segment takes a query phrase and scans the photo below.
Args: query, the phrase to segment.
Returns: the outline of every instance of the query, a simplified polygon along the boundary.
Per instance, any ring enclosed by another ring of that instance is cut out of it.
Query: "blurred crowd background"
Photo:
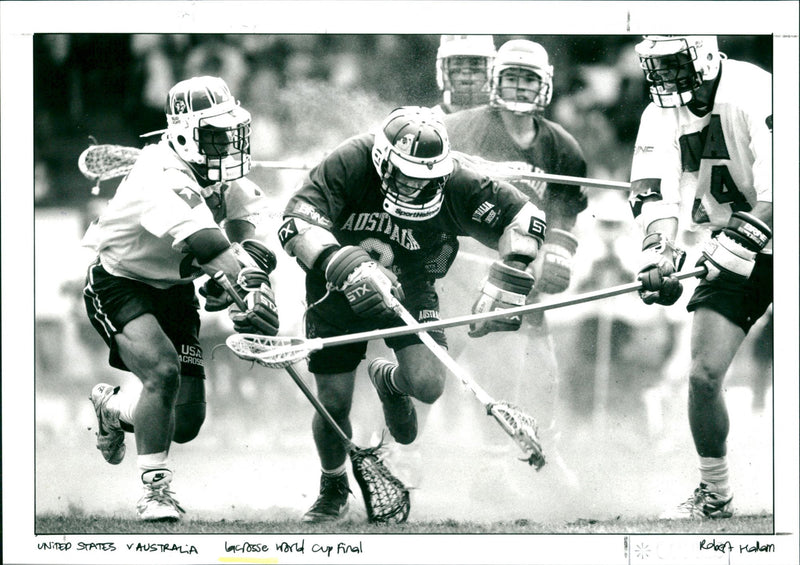
[[[36,34],[34,38],[34,125],[36,248],[36,341],[37,443],[43,450],[52,442],[73,442],[86,457],[94,457],[91,437],[64,438],[64,426],[75,420],[92,425],[91,405],[86,398],[95,381],[117,382],[130,377],[106,366],[107,349],[86,320],[81,295],[87,258],[78,245],[84,230],[114,190],[103,185],[98,195],[77,168],[77,158],[93,137],[97,142],[141,146],[148,140],[139,136],[165,127],[163,105],[168,89],[180,79],[203,74],[222,76],[253,117],[252,149],[254,160],[293,160],[313,163],[347,137],[368,130],[397,105],[436,105],[440,100],[434,71],[439,35],[374,35]],[[565,427],[590,429],[599,421],[623,424],[634,440],[656,441],[665,450],[689,433],[683,411],[689,316],[683,307],[694,286],[689,282],[681,302],[671,308],[645,307],[634,294],[548,313],[562,374],[559,398]],[[641,36],[499,36],[494,45],[521,37],[540,42],[548,51],[555,70],[553,99],[546,116],[562,125],[580,142],[588,163],[588,177],[627,181],[639,118],[649,99],[633,48]],[[210,394],[209,419],[198,441],[220,442],[220,435],[241,436],[240,422],[251,422],[253,415],[285,410],[288,398],[301,405],[305,402],[286,378],[264,379],[225,352],[212,351],[231,330],[224,316],[205,317],[202,330]],[[641,240],[622,192],[594,190],[575,230],[580,242],[570,294],[634,281]],[[733,401],[756,416],[771,402],[772,325],[771,312],[755,327],[735,362],[727,386],[738,391]],[[772,72],[772,38],[768,36],[720,36],[720,47],[730,58],[748,60]],[[308,451],[312,450],[306,409],[301,419],[262,418],[256,435],[266,442],[269,437],[293,438]],[[275,218],[303,171],[256,169],[249,176],[268,191],[275,204]],[[295,287],[279,280],[277,289],[285,331],[298,330],[303,308]],[[290,282],[301,274],[294,262],[281,253],[280,267]],[[696,259],[696,235],[685,233],[682,243],[690,251],[687,263]],[[451,306],[452,314],[467,314],[471,303]]]

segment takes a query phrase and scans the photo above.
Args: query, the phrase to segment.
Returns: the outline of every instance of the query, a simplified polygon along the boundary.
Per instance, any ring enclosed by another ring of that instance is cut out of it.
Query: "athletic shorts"
[[[705,307],[717,312],[725,317],[748,333],[753,324],[764,314],[773,300],[773,256],[766,254],[758,254],[753,272],[747,280],[741,283],[717,280],[709,282],[703,278],[699,283],[687,306],[687,310],[691,312],[701,307]]]
[[[178,285],[165,289],[158,289],[139,281],[109,274],[97,259],[88,269],[84,294],[85,307],[91,323],[110,349],[109,364],[118,369],[129,371],[120,356],[114,335],[121,332],[128,322],[146,313],[153,314],[174,346],[180,357],[182,375],[204,378],[203,356],[198,337],[200,328],[199,303],[192,283]]]
[[[352,310],[343,294],[332,290],[325,299],[307,310],[305,322],[307,338],[328,337],[405,325],[401,319],[378,321],[357,316]],[[309,372],[320,374],[343,373],[353,371],[365,357],[368,342],[357,343],[321,349],[312,353],[309,358]],[[403,304],[413,317],[421,322],[439,320],[439,305],[438,296],[432,282],[425,282],[403,289],[405,296]],[[326,292],[324,276],[315,272],[308,272],[306,279],[306,299],[308,304],[314,304],[324,296]],[[417,334],[401,336],[385,339],[386,345],[396,351],[421,342]],[[445,332],[440,329],[429,332],[436,342],[447,348]]]

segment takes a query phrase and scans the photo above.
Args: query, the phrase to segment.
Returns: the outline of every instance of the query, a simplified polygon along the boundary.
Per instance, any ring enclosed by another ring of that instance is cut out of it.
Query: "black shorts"
[[[753,272],[747,280],[741,283],[717,280],[710,282],[704,279],[700,281],[687,306],[687,310],[691,312],[701,307],[706,307],[717,312],[725,317],[748,333],[753,324],[763,315],[773,300],[773,255],[758,254]]]
[[[307,338],[335,336],[404,325],[403,320],[378,321],[359,317],[352,310],[343,294],[333,290],[323,301],[308,309],[305,320]],[[368,342],[357,343],[321,349],[312,353],[309,358],[308,368],[312,373],[323,374],[343,373],[355,370],[365,356]],[[413,317],[421,322],[439,320],[439,305],[438,296],[432,282],[424,282],[408,288],[404,287],[405,298],[403,304]],[[326,294],[324,277],[320,274],[312,271],[306,275],[306,298],[309,305],[313,304]],[[385,339],[386,346],[398,351],[410,345],[422,343],[417,333]],[[438,344],[447,347],[445,332],[441,329],[428,332]]]
[[[199,303],[192,283],[178,285],[165,289],[159,289],[142,282],[109,274],[97,260],[89,266],[83,294],[87,313],[92,325],[110,348],[109,363],[112,367],[129,371],[120,356],[114,335],[121,332],[128,322],[146,313],[153,314],[177,351],[181,362],[181,375],[204,378],[203,356],[198,337],[200,328]]]

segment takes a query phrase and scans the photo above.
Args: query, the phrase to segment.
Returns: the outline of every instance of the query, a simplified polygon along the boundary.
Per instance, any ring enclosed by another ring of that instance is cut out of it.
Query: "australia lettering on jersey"
[[[353,212],[345,221],[339,229],[343,231],[358,232],[366,232],[383,233],[389,236],[390,240],[395,242],[404,248],[412,251],[420,249],[420,246],[414,237],[411,229],[398,226],[387,212],[367,212],[357,213]]]

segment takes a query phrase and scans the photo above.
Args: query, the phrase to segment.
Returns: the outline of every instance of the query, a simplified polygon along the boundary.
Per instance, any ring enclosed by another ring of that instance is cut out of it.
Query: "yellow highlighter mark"
[[[278,564],[278,558],[259,558],[237,557],[220,557],[218,562],[225,563],[235,563],[258,564]]]

